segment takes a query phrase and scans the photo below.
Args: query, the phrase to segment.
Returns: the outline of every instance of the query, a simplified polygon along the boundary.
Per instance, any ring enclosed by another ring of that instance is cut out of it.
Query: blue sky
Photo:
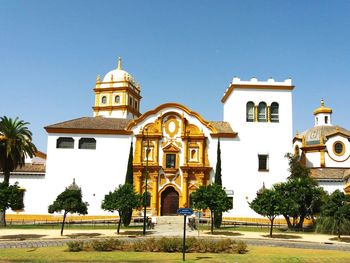
[[[142,96],[141,111],[144,112],[168,101],[179,102],[199,113],[207,120],[222,120],[222,106],[220,99],[234,76],[247,80],[254,76],[263,81],[271,77],[279,81],[292,77],[295,88],[293,94],[294,131],[303,131],[313,125],[313,109],[319,106],[322,96],[327,106],[333,107],[333,123],[349,129],[350,49],[350,1],[190,1],[186,0],[158,1],[26,1],[0,0],[0,116],[18,117],[31,123],[30,128],[34,134],[34,141],[40,150],[46,151],[47,136],[43,126],[83,116],[91,116],[94,99],[93,89],[97,74],[103,76],[117,65],[118,55],[123,58],[123,66],[141,85]],[[238,132],[240,127],[234,127]]]

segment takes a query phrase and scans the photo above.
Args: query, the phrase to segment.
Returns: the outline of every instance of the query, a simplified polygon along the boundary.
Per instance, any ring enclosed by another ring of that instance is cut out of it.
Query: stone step
[[[157,225],[161,225],[174,224],[183,224],[183,216],[161,216],[157,218]]]

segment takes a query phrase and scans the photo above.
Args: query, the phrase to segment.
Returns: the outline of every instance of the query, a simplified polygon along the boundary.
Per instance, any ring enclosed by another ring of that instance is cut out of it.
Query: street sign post
[[[190,208],[180,208],[177,210],[177,214],[181,215],[185,215],[186,216],[191,215],[193,214],[193,210]]]
[[[193,214],[193,210],[190,208],[180,208],[177,210],[177,214],[179,215],[183,215],[184,217],[184,222],[183,243],[182,251],[183,253],[183,261],[185,261],[185,254],[186,250],[185,248],[186,232],[186,217]]]

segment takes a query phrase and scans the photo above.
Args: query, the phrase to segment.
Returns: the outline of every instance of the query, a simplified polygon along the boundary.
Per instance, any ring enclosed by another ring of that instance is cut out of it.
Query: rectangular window
[[[81,138],[79,141],[79,149],[96,149],[96,140],[93,138]]]
[[[176,166],[176,154],[167,154],[166,157],[166,168],[175,168]]]
[[[258,170],[261,171],[268,171],[268,155],[264,154],[259,154],[258,157],[258,162],[259,160],[258,166],[259,164]]]
[[[56,148],[69,149],[73,149],[74,147],[74,139],[71,137],[59,137],[57,140],[56,144]]]

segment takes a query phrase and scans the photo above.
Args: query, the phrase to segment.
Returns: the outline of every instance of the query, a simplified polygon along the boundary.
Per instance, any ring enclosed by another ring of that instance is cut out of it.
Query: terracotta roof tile
[[[23,167],[18,167],[13,173],[17,174],[20,173],[31,173],[29,174],[38,173],[44,173],[46,172],[46,168],[45,164],[30,164],[28,163],[22,166]],[[0,173],[2,174],[2,169],[0,169]]]
[[[228,122],[218,121],[209,121],[210,124],[216,129],[218,133],[230,133],[234,134],[237,132],[234,132],[232,128]]]
[[[310,169],[310,176],[313,178],[317,180],[324,181],[334,181],[332,180],[338,181],[342,181],[346,180],[346,176],[349,175],[350,171],[350,168],[312,168],[314,169]]]
[[[99,130],[104,129],[102,130],[120,131],[124,131],[127,125],[131,120],[118,118],[91,117],[83,117],[79,118],[63,122],[51,125],[45,127],[46,130],[51,129],[82,129],[95,130]]]

